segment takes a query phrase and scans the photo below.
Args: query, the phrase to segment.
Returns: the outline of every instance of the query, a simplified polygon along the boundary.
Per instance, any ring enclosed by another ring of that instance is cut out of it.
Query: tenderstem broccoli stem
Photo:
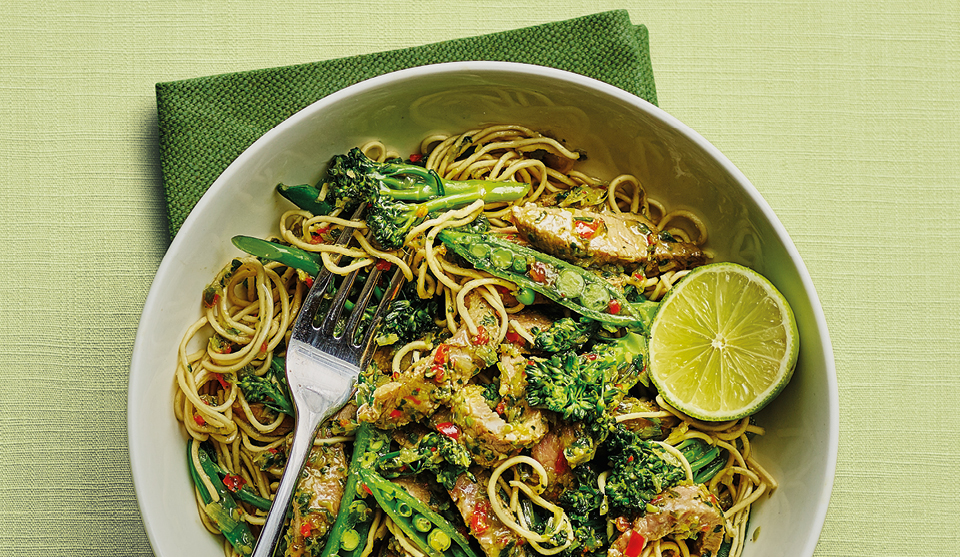
[[[394,190],[405,195],[426,195],[431,196],[444,195],[445,183],[435,170],[429,169],[415,165],[387,163],[382,163],[373,174],[387,190]],[[399,197],[395,199],[422,200],[428,197],[423,197],[418,199]],[[418,182],[422,185],[419,189],[410,187]],[[380,188],[383,194],[385,188]]]
[[[443,195],[444,189],[442,180],[436,177],[436,182],[417,184],[414,182],[396,182],[396,188],[382,182],[378,192],[381,197],[388,197],[400,201],[419,202],[434,198]]]
[[[399,201],[425,201],[435,197],[446,197],[483,190],[484,194],[476,198],[480,198],[492,193],[501,186],[520,186],[524,188],[530,187],[516,182],[494,182],[486,180],[449,180],[441,178],[435,170],[425,168],[414,165],[384,163],[380,170],[374,173],[380,183],[379,193]]]
[[[491,182],[478,180],[474,181],[457,182],[457,187],[448,189],[443,197],[429,200],[422,203],[420,211],[428,214],[435,211],[464,206],[481,199],[488,203],[514,201],[523,197],[529,190],[529,184],[513,182]]]
[[[517,182],[497,182],[478,180],[455,181],[438,179],[442,185],[439,189],[434,183],[424,183],[414,188],[397,182],[397,188],[384,186],[379,189],[379,195],[398,201],[413,202],[422,202],[442,197],[448,199],[452,196],[459,200],[463,194],[469,195],[468,203],[491,195],[490,201],[510,201],[521,198],[529,189],[529,185]],[[281,186],[276,189],[286,198],[302,209],[308,210],[316,214],[327,214],[330,210],[330,205],[318,200],[320,189],[308,185],[292,186]]]

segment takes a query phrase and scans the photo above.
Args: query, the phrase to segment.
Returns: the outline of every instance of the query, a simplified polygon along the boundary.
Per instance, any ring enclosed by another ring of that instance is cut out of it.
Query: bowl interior
[[[656,107],[618,89],[590,79],[552,69],[507,63],[469,62],[415,68],[376,78],[336,93],[301,111],[257,141],[224,172],[189,216],[164,257],[145,305],[133,353],[129,387],[128,425],[132,469],[143,520],[155,552],[162,557],[218,556],[223,548],[200,524],[185,461],[185,438],[172,415],[173,381],[177,347],[184,330],[200,316],[199,296],[203,288],[229,259],[239,254],[229,240],[238,233],[262,237],[273,232],[280,214],[290,206],[273,192],[276,183],[313,183],[320,177],[330,156],[375,138],[403,153],[415,151],[421,139],[432,133],[456,133],[487,124],[516,123],[540,131],[587,153],[586,170],[605,179],[625,172],[637,175],[649,193],[670,208],[689,208],[705,220],[715,258],[747,264],[767,276],[786,296],[796,313],[801,337],[799,362],[791,385],[758,416],[768,433],[754,442],[755,457],[781,482],[779,488],[756,504],[747,538],[762,524],[761,534],[747,544],[743,555],[812,555],[823,521],[832,485],[837,447],[837,392],[832,353],[823,314],[808,273],[785,230],[749,181],[706,140]]]

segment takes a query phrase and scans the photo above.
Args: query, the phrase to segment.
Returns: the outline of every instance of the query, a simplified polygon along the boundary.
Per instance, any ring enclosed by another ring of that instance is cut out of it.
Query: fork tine
[[[324,267],[321,271],[310,290],[306,298],[300,311],[300,316],[297,321],[295,329],[299,329],[303,327],[309,328],[313,328],[313,323],[324,298],[323,294],[328,288],[335,276]]]
[[[356,347],[363,351],[360,357],[361,368],[365,367],[376,347],[372,341],[372,337],[376,332],[380,323],[387,311],[391,303],[396,297],[405,279],[401,269],[397,267],[389,284],[369,324],[362,340]]]
[[[363,343],[354,343],[355,332],[365,308],[369,302],[382,271],[374,265],[369,274],[343,334],[350,340],[334,336],[331,331],[338,321],[359,269],[345,276],[325,317],[318,313],[333,275],[324,268],[309,291],[294,325],[287,348],[286,374],[291,396],[296,410],[295,434],[288,453],[288,462],[253,555],[257,557],[267,557],[273,553],[283,526],[283,520],[313,443],[313,438],[319,425],[347,402],[356,388],[359,373],[368,365],[374,350],[373,334],[387,308],[398,292],[405,278],[399,266],[364,335]],[[347,246],[354,235],[355,229],[345,229],[337,243]],[[322,316],[322,321],[318,327],[315,323]]]
[[[328,309],[326,314],[318,326],[321,335],[334,336],[333,331],[342,314],[346,302],[360,269],[356,269],[344,277]]]
[[[355,335],[356,329],[360,322],[364,311],[371,297],[382,272],[378,265],[374,264],[372,267],[366,279],[362,290],[357,300],[344,328],[343,338],[355,347],[359,346],[353,341]]]
[[[323,301],[325,293],[336,276],[323,265],[320,271],[308,293],[293,328],[295,333],[299,333],[304,338],[315,338],[318,332],[315,323],[320,316],[318,310]],[[356,228],[345,227],[338,238],[334,245],[339,246],[347,246],[352,240]],[[351,216],[351,220],[355,220],[361,216],[366,206],[361,205]]]
[[[354,342],[356,330],[359,325],[376,287],[383,272],[379,266],[374,266],[365,282],[352,313],[345,327],[344,334],[353,348],[361,348],[368,339],[369,334],[365,334],[363,339],[359,342]],[[395,297],[402,282],[398,283],[397,275],[402,275],[402,270],[398,267],[395,271],[390,283],[378,304],[377,309],[368,325],[368,333],[375,330],[386,308]]]

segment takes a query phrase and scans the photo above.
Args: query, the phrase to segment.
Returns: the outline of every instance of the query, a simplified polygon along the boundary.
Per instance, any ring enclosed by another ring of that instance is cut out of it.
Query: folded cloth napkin
[[[161,169],[172,238],[205,191],[238,155],[263,134],[301,109],[338,90],[378,75],[407,68],[437,63],[474,60],[518,62],[552,67],[577,73],[603,81],[637,95],[652,103],[657,103],[646,27],[632,24],[626,11],[616,10],[548,24],[398,50],[290,66],[226,74],[162,83],[156,85]]]

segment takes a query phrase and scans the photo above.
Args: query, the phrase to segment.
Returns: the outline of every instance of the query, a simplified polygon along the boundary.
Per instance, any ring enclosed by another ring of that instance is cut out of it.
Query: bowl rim
[[[565,70],[524,63],[484,61],[462,61],[423,65],[391,72],[367,79],[335,92],[308,105],[268,131],[249,146],[225,169],[204,194],[182,224],[179,232],[188,231],[196,227],[205,206],[211,203],[212,192],[228,187],[248,161],[279,135],[315,113],[346,98],[380,87],[389,82],[455,72],[486,72],[530,74],[567,82],[596,91],[638,108],[676,130],[716,160],[743,188],[744,192],[763,213],[796,267],[820,337],[825,367],[820,371],[826,375],[828,419],[825,470],[826,477],[817,496],[813,522],[815,535],[804,541],[800,555],[813,555],[823,527],[835,478],[839,439],[839,397],[834,355],[825,316],[811,277],[795,245],[780,220],[753,184],[726,156],[697,132],[662,109],[640,97],[605,82]],[[144,500],[144,487],[150,479],[141,477],[139,464],[145,456],[141,454],[130,433],[139,429],[142,419],[130,405],[134,395],[146,380],[146,374],[134,372],[145,365],[140,363],[138,355],[143,353],[147,325],[142,319],[138,325],[131,355],[127,394],[127,421],[128,453],[135,493],[142,522],[152,548],[156,552],[160,542],[154,535],[153,518]],[[191,234],[178,232],[165,252],[144,303],[141,316],[160,304],[158,287],[173,270],[172,257]]]

